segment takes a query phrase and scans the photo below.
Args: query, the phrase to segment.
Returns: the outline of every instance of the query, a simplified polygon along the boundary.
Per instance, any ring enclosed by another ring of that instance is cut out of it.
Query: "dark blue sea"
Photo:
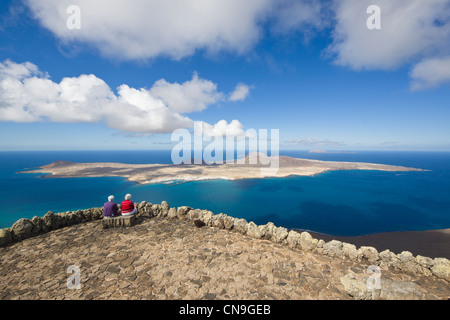
[[[415,167],[430,170],[422,172],[342,171],[327,172],[316,176],[241,180],[235,181],[200,181],[171,185],[164,184],[138,185],[118,177],[96,178],[74,178],[64,179],[42,178],[43,174],[21,174],[16,172],[48,164],[57,160],[81,162],[164,163],[171,163],[170,151],[26,151],[20,152],[0,152],[0,228],[9,227],[21,217],[43,216],[47,211],[60,212],[102,206],[108,195],[114,194],[120,202],[126,193],[131,193],[135,202],[145,201],[156,203],[166,200],[170,206],[188,205],[195,208],[212,210],[216,214],[222,212],[235,217],[241,217],[261,225],[271,221],[278,226],[308,230],[336,236],[353,236],[392,231],[413,231],[450,228],[450,152],[369,152],[314,154],[306,151],[280,151],[281,155],[322,160],[367,162]]]

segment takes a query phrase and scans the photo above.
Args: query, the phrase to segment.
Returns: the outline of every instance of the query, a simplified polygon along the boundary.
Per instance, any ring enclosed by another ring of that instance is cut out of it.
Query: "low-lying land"
[[[337,240],[326,241],[316,239],[307,232],[298,232],[268,223],[262,226],[222,214],[214,214],[210,211],[185,207],[171,208],[165,200],[160,204],[138,203],[138,224],[127,228],[102,229],[102,207],[56,214],[50,212],[42,217],[18,220],[10,229],[0,229],[0,243],[5,246],[0,249],[0,299],[448,299],[450,295],[450,260],[443,258],[430,258],[404,251],[396,254],[389,250],[379,251],[372,247],[355,245]],[[81,282],[78,290],[68,286],[71,265],[78,268]]]
[[[284,156],[278,157],[275,163],[274,157],[257,157],[251,154],[245,158],[243,165],[237,162],[217,165],[195,164],[178,165],[170,164],[135,164],[113,163],[79,163],[63,161],[57,161],[33,170],[22,172],[26,173],[50,173],[50,177],[59,178],[119,176],[140,184],[157,183],[175,181],[185,181],[219,179],[230,180],[272,177],[285,177],[294,175],[303,176],[311,176],[328,171],[341,170],[376,170],[400,172],[411,171],[425,171],[421,169],[398,166],[368,163],[354,162],[321,161],[317,160],[300,159]],[[269,168],[274,162],[278,168]]]

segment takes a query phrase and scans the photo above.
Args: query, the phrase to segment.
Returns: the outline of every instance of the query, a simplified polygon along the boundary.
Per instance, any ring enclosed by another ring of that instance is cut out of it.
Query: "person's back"
[[[114,196],[110,196],[109,198],[108,196],[108,203],[107,201],[104,205],[104,217],[108,218],[118,216],[118,214],[119,216],[117,203],[114,202]]]
[[[127,194],[125,197],[125,199],[122,203],[122,215],[131,215],[135,213],[136,211],[136,209],[133,202],[130,200],[131,196],[131,194]]]

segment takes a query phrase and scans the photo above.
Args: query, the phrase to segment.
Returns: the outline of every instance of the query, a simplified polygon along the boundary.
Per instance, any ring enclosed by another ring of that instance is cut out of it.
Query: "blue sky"
[[[0,3],[0,150],[170,149],[171,132],[177,128],[191,128],[193,121],[203,121],[208,129],[217,132],[227,127],[237,136],[248,129],[280,129],[280,149],[371,150],[450,150],[450,1],[407,0],[400,4],[390,1],[310,0],[212,1],[201,0],[177,1],[60,1],[14,0]],[[380,18],[381,29],[370,30],[365,22],[371,17]],[[380,15],[376,17],[365,10],[374,3],[380,8]],[[79,19],[79,28],[69,29],[67,19]],[[69,5],[76,5],[80,14],[68,10]]]

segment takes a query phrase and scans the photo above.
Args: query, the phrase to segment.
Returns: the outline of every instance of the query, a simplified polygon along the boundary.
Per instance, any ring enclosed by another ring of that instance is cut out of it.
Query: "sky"
[[[248,129],[265,130],[278,129],[280,150],[411,150],[450,151],[450,0],[358,0],[127,0],[12,0],[0,2],[0,150],[136,150],[169,149],[173,147],[172,132],[181,128],[192,130],[194,123],[201,123],[205,135],[228,135],[244,138]]]

